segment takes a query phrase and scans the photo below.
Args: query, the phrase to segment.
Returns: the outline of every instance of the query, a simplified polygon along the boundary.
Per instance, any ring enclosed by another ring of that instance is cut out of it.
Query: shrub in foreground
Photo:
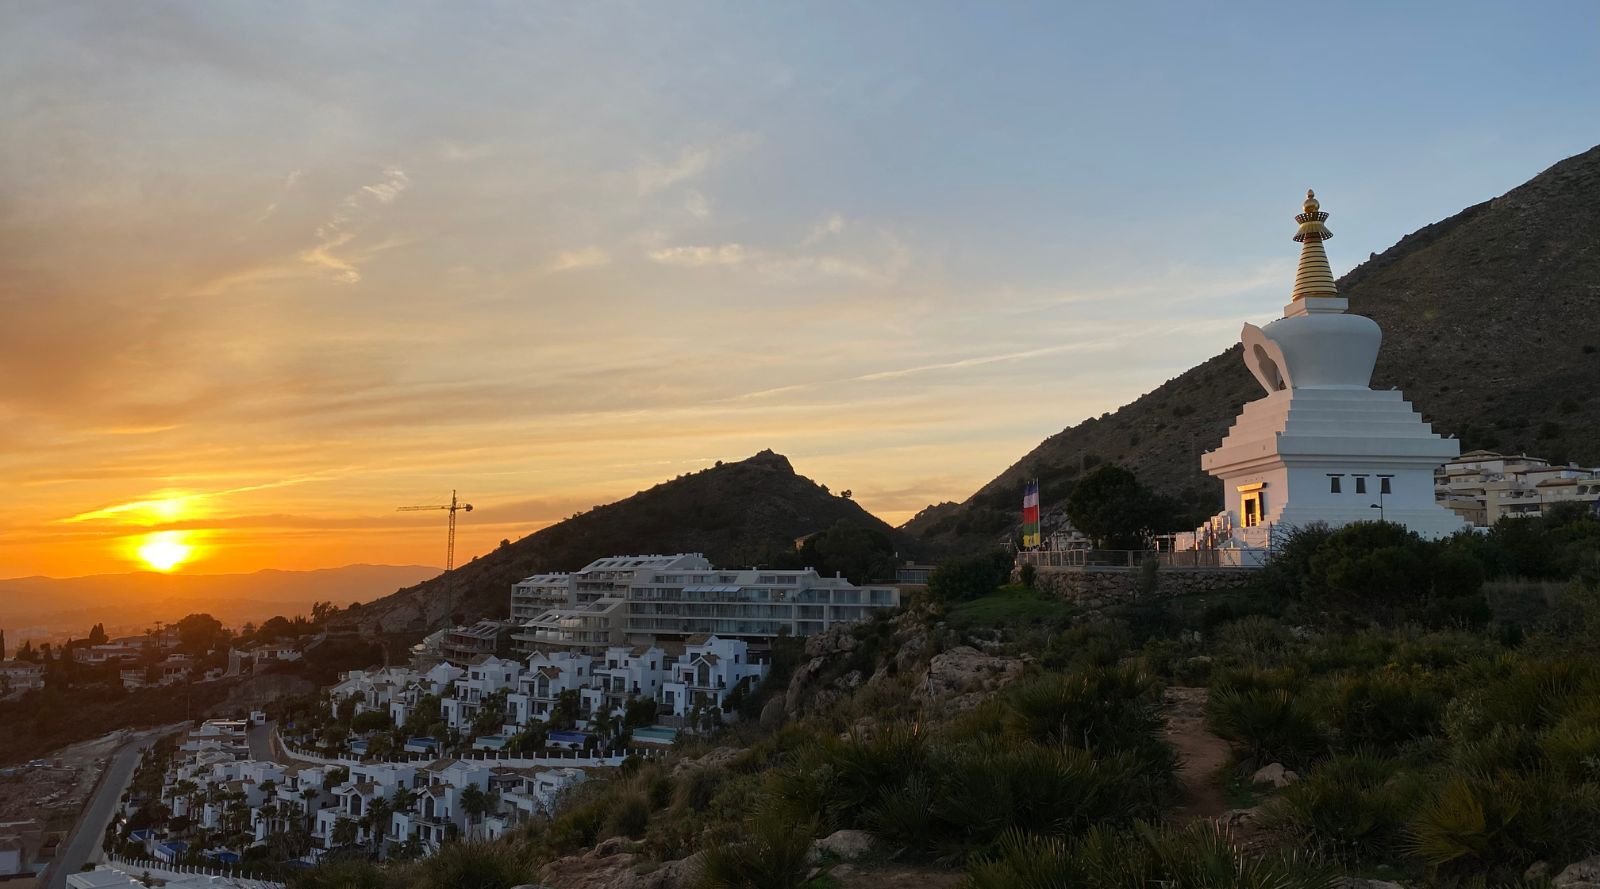
[[[995,854],[971,865],[965,889],[1059,889],[1066,886],[1087,889],[1141,889],[1158,886],[1168,889],[1331,889],[1338,884],[1331,870],[1314,861],[1291,855],[1248,855],[1234,845],[1229,835],[1209,822],[1197,822],[1181,829],[1163,829],[1141,824],[1124,831],[1096,828],[1075,842],[1014,832],[1006,835]]]

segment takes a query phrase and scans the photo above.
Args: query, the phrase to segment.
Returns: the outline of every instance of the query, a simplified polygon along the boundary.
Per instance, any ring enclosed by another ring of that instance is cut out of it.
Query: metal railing
[[[1187,550],[1104,550],[1079,549],[1075,550],[1061,550],[1019,551],[1016,555],[1016,566],[1032,565],[1037,568],[1058,569],[1081,569],[1096,568],[1119,569],[1138,569],[1148,560],[1153,559],[1163,568],[1208,568],[1223,569],[1256,568],[1265,562],[1269,550],[1234,550],[1212,549]]]

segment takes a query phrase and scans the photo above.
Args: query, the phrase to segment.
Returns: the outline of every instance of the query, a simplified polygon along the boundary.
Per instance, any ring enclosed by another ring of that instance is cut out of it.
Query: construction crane
[[[452,490],[451,502],[447,505],[433,505],[400,507],[396,511],[422,511],[445,510],[449,512],[446,572],[453,570],[454,551],[457,515],[458,511],[471,512],[473,508],[471,504],[459,503],[456,490]]]

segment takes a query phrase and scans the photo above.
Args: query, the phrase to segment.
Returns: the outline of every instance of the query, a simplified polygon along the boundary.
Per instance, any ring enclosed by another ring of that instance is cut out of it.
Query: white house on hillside
[[[662,687],[660,702],[666,712],[679,716],[687,716],[696,708],[722,707],[727,696],[743,683],[753,684],[760,681],[767,671],[767,664],[752,662],[748,644],[742,640],[724,639],[713,636],[691,642],[677,665],[673,667],[672,676]]]

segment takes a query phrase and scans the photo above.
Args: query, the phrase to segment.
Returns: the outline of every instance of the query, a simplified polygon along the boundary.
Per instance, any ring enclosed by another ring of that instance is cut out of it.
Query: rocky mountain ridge
[[[1375,319],[1385,331],[1373,380],[1374,388],[1398,387],[1438,432],[1459,438],[1463,451],[1479,448],[1528,453],[1557,461],[1600,465],[1600,328],[1600,218],[1589,209],[1600,202],[1600,146],[1556,164],[1510,192],[1422,228],[1342,276],[1337,285],[1353,311]],[[1143,481],[1203,516],[1220,504],[1220,486],[1199,469],[1199,454],[1217,446],[1245,402],[1262,394],[1234,346],[1119,409],[1053,434],[965,501],[931,506],[901,528],[930,544],[947,549],[973,549],[1003,538],[1016,526],[1023,479],[1038,477],[1046,507],[1065,501],[1077,476],[1098,463],[1115,462],[1134,470]],[[1338,198],[1329,195],[1330,226],[1337,231]]]
[[[901,543],[914,544],[848,498],[796,473],[786,457],[768,450],[741,461],[725,463],[667,481],[618,502],[590,510],[512,542],[441,575],[365,606],[360,612],[360,623],[369,631],[410,633],[436,627],[452,612],[468,620],[505,615],[512,585],[524,577],[539,572],[576,570],[596,558],[620,554],[700,552],[717,565],[744,566],[767,563],[780,554],[793,554],[797,539],[842,523],[883,531]]]

